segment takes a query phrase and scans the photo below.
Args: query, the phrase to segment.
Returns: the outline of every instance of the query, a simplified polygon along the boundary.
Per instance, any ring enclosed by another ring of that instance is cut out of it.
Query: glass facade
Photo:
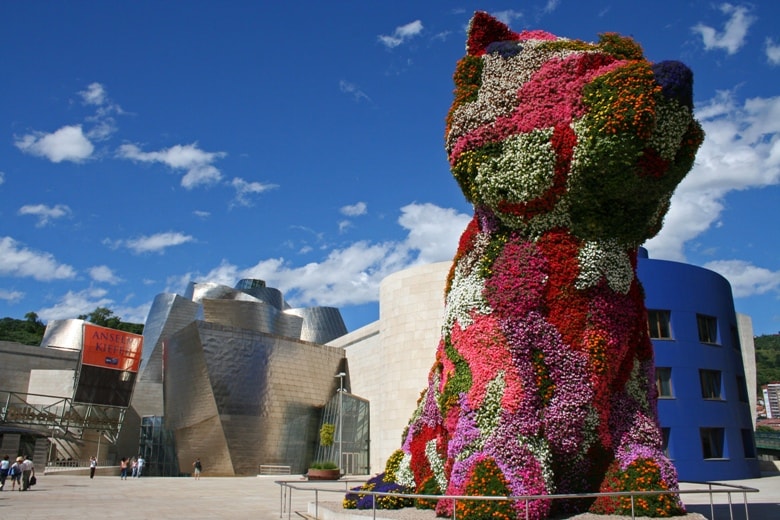
[[[142,418],[139,443],[138,455],[142,455],[146,461],[143,472],[144,476],[161,476],[166,477],[181,476],[176,455],[174,438],[172,433],[164,428],[164,418],[157,416],[148,416]]]
[[[337,392],[329,401],[323,410],[320,431],[325,423],[333,426],[332,444],[325,446],[319,441],[315,460],[319,462],[333,461],[337,462],[343,474],[364,474],[368,472],[370,442],[369,431],[369,402],[347,392]]]

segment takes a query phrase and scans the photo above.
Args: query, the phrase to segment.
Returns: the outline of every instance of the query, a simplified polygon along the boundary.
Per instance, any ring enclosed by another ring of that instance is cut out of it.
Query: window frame
[[[701,395],[704,400],[713,401],[723,401],[723,382],[722,373],[720,370],[708,369],[699,369]],[[717,393],[713,391],[717,389]],[[711,378],[706,376],[713,376]]]
[[[661,367],[655,366],[655,382],[658,399],[665,399],[674,398],[674,391],[672,383],[672,367]],[[667,375],[665,378],[659,377],[663,374]]]
[[[666,309],[648,309],[647,311],[648,333],[651,339],[666,340],[670,340],[674,339],[671,326],[671,311]]]
[[[702,452],[702,456],[704,460],[721,460],[727,458],[724,453],[725,441],[725,432],[723,427],[702,427],[700,430],[700,437]]]
[[[703,314],[696,313],[698,337],[700,342],[709,345],[720,345],[718,337],[718,321],[717,317]]]

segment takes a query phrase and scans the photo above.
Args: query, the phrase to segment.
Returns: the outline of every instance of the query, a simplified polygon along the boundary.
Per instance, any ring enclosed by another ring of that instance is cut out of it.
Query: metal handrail
[[[749,520],[747,493],[758,493],[758,489],[731,484],[712,482],[681,482],[681,484],[692,484],[706,486],[706,489],[642,491],[608,492],[544,495],[494,496],[404,494],[350,489],[350,484],[365,483],[366,479],[358,480],[341,480],[333,482],[345,483],[344,489],[316,487],[309,486],[307,482],[284,480],[274,481],[280,488],[280,519],[286,511],[289,520],[292,513],[292,490],[315,492],[315,518],[319,518],[319,493],[353,493],[372,496],[372,518],[376,520],[376,497],[387,496],[402,498],[434,500],[452,500],[455,504],[459,500],[468,500],[525,502],[526,520],[529,518],[528,502],[532,500],[552,500],[594,498],[606,496],[626,496],[631,498],[631,518],[635,520],[635,498],[640,496],[702,494],[708,494],[711,517],[715,518],[714,505],[714,495],[727,493],[730,519],[734,520],[732,494],[741,494],[745,512],[745,520]],[[452,519],[456,520],[456,509],[453,505]],[[718,486],[726,489],[717,489],[712,486]],[[322,485],[321,481],[314,485]]]

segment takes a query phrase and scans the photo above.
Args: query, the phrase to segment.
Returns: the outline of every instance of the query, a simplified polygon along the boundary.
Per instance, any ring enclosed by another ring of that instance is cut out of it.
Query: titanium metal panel
[[[81,351],[83,343],[83,328],[84,320],[78,319],[66,319],[62,320],[51,320],[47,325],[41,342],[41,346]]]
[[[324,344],[347,333],[347,330],[340,312],[337,308],[329,307],[311,307],[307,308],[296,308],[283,311],[286,313],[303,317],[303,328],[301,332],[300,339],[304,341],[309,341],[315,343]]]
[[[174,336],[167,344],[164,386],[166,417],[166,427],[174,432],[179,460],[183,468],[198,456],[218,475],[256,475],[260,464],[289,464],[293,472],[302,473],[314,454],[321,410],[336,384],[333,375],[338,371],[343,355],[342,349],[311,344],[252,331],[203,322],[195,322]],[[213,455],[220,455],[220,460],[210,460]]]
[[[150,308],[144,328],[144,346],[139,374],[144,379],[162,382],[162,355],[159,342],[194,321],[199,305],[179,295],[171,293],[161,293],[156,296]]]

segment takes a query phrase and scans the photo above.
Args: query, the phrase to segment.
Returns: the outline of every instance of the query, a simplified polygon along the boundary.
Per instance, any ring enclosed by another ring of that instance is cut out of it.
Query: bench
[[[259,475],[287,475],[291,474],[291,467],[288,465],[261,464],[259,467]]]

